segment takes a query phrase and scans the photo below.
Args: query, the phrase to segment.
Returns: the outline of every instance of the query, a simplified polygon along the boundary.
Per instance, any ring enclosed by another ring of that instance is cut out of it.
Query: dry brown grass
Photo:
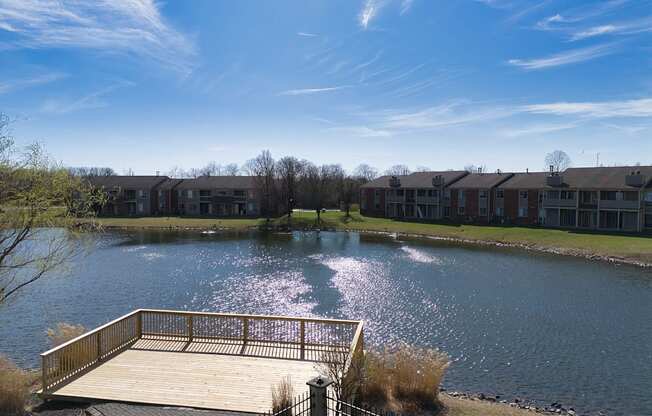
[[[290,378],[289,377],[283,379],[280,383],[272,387],[272,410],[274,414],[281,412],[281,416],[291,416],[292,413],[290,408],[292,405],[292,401],[294,394]]]
[[[25,407],[29,397],[30,387],[33,381],[33,376],[29,373],[19,368],[8,359],[0,355],[0,414],[10,416],[25,414]]]
[[[436,350],[413,347],[404,344],[394,351],[367,352],[365,363],[366,370],[361,389],[362,401],[368,405],[382,407],[395,411],[412,414],[439,409],[440,405],[438,395],[441,382],[449,363],[448,356]]]
[[[76,325],[61,322],[57,324],[55,329],[49,328],[47,331],[47,335],[50,340],[52,347],[58,346],[85,333],[86,329],[81,325]]]

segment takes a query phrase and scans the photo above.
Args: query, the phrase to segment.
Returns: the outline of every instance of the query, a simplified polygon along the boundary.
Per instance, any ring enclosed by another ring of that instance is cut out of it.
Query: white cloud
[[[586,29],[580,30],[572,34],[570,38],[571,41],[583,40],[583,39],[610,34],[615,35],[629,35],[652,31],[652,17],[646,17],[648,18],[634,20],[591,27]]]
[[[583,48],[570,50],[543,58],[529,59],[510,59],[508,63],[515,66],[530,70],[536,70],[583,62],[615,53],[618,49],[614,43],[606,44]]]
[[[191,63],[196,53],[194,44],[183,35],[166,24],[154,0],[0,0],[0,19],[6,31],[9,27],[15,34],[15,40],[9,41],[14,47],[27,48],[82,48],[93,49],[105,52],[123,52],[152,59],[187,74],[193,68]]]
[[[297,35],[303,37],[316,37],[319,35],[315,34],[306,32],[297,32]]]
[[[41,107],[41,111],[45,113],[58,114],[65,114],[82,110],[107,107],[108,103],[102,99],[103,97],[120,88],[126,87],[135,85],[133,83],[126,81],[121,81],[76,99],[58,98],[46,100]]]
[[[504,131],[503,134],[508,137],[518,137],[526,135],[538,135],[550,133],[565,130],[571,129],[577,127],[577,124],[570,123],[568,124],[546,124],[532,125],[525,127],[515,128],[509,129]]]
[[[336,86],[334,87],[310,88],[288,90],[280,92],[278,95],[283,96],[291,96],[304,95],[341,90],[350,86]]]
[[[615,32],[618,29],[613,25],[601,25],[603,26],[598,26],[587,29],[576,33],[572,35],[571,39],[572,41],[581,40],[587,38],[606,34]]]
[[[622,101],[590,102],[560,102],[556,103],[528,105],[521,107],[522,111],[533,114],[539,114],[565,116],[569,115],[592,118],[601,118],[632,117],[636,118],[645,117],[652,117],[652,98],[646,98],[642,99],[638,99]]]
[[[333,127],[326,130],[337,133],[346,136],[350,136],[363,138],[380,137],[389,137],[393,134],[386,130],[373,129],[366,126],[346,126],[344,127]]]
[[[384,2],[381,0],[365,0],[363,7],[360,12],[358,16],[358,20],[361,27],[366,30],[369,24],[377,15]]]
[[[60,73],[51,73],[28,78],[23,78],[11,80],[0,81],[0,94],[6,93],[17,90],[31,87],[49,83],[65,78],[68,75]]]
[[[382,128],[397,130],[418,130],[438,128],[457,125],[461,125],[493,120],[513,115],[514,111],[506,107],[477,107],[469,103],[459,102],[452,102],[432,107],[414,112],[406,112],[391,114],[387,115],[381,124]]]
[[[410,10],[413,5],[414,1],[412,0],[402,0],[401,5],[400,15],[402,15],[406,13]]]

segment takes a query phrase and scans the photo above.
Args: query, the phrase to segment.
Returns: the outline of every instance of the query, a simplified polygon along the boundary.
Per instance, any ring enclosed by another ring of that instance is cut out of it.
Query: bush
[[[56,329],[49,328],[47,331],[47,335],[50,340],[52,347],[58,346],[85,333],[86,329],[81,325],[75,325],[61,322],[57,324]]]
[[[292,406],[293,392],[293,388],[289,377],[284,379],[277,385],[272,387],[272,410],[274,414],[284,411],[281,415],[286,416],[291,416],[292,412],[290,408]]]
[[[22,370],[5,357],[0,356],[0,414],[9,416],[20,415],[24,414],[27,400],[29,396],[29,391],[32,380],[30,374]]]
[[[449,364],[449,360],[447,355],[436,350],[416,348],[406,345],[402,345],[392,353],[387,350],[380,352],[368,352],[365,361],[365,375],[361,390],[364,403],[368,405],[388,407],[399,412],[414,413],[421,411],[434,410],[439,408],[439,400],[438,395],[442,379]]]

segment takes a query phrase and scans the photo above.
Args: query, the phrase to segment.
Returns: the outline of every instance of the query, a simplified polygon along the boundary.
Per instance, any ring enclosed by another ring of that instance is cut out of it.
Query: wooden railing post
[[[42,388],[43,392],[47,392],[48,388],[48,383],[47,376],[48,372],[47,363],[47,356],[41,356],[42,360]]]
[[[300,359],[303,360],[305,359],[305,321],[301,319],[300,324]]]
[[[101,343],[102,345],[102,340],[101,331],[97,331],[96,333],[97,351],[97,360],[98,362],[102,361],[102,348]]]
[[[187,318],[187,326],[188,338],[189,342],[192,342],[194,337],[193,317],[192,315],[188,315]]]
[[[136,316],[136,336],[138,339],[142,338],[142,318],[143,312],[141,311],[139,311]]]
[[[243,344],[245,344],[248,342],[249,334],[249,321],[247,317],[244,317],[243,320]]]

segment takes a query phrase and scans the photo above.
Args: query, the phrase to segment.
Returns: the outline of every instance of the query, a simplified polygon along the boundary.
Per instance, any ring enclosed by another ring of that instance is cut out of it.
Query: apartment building
[[[494,192],[494,222],[502,224],[529,225],[537,225],[543,222],[542,200],[544,194],[541,190],[546,182],[548,172],[527,172],[523,173],[515,173],[508,179],[498,186],[496,188]]]
[[[175,188],[185,180],[183,179],[166,178],[166,180],[158,184],[154,193],[155,197],[154,215],[174,215],[178,214],[177,193]]]
[[[102,190],[106,193],[106,201],[104,205],[98,208],[98,215],[113,216],[147,216],[155,214],[156,200],[156,187],[170,178],[163,176],[98,176],[90,177],[88,180],[93,187]]]
[[[632,166],[624,167],[570,168],[561,173],[547,174],[545,183],[542,187],[542,208],[543,212],[542,225],[554,227],[565,227],[585,229],[598,229],[616,231],[641,231],[652,228],[652,166]]]
[[[469,174],[449,186],[450,192],[450,218],[457,222],[472,222],[487,223],[493,221],[495,216],[495,189],[514,175],[511,173],[506,173],[499,172],[495,173],[477,173]]]
[[[197,178],[184,180],[174,187],[176,194],[176,205],[179,215],[225,217],[229,216],[244,217],[258,216],[260,212],[260,200],[254,177],[250,176],[202,176]]]
[[[383,176],[366,184],[361,187],[361,204],[360,208],[363,215],[394,218],[422,219],[427,220],[437,220],[447,217],[450,209],[448,187],[468,174],[466,171],[441,171],[439,172],[418,172],[407,175],[393,176]]]

